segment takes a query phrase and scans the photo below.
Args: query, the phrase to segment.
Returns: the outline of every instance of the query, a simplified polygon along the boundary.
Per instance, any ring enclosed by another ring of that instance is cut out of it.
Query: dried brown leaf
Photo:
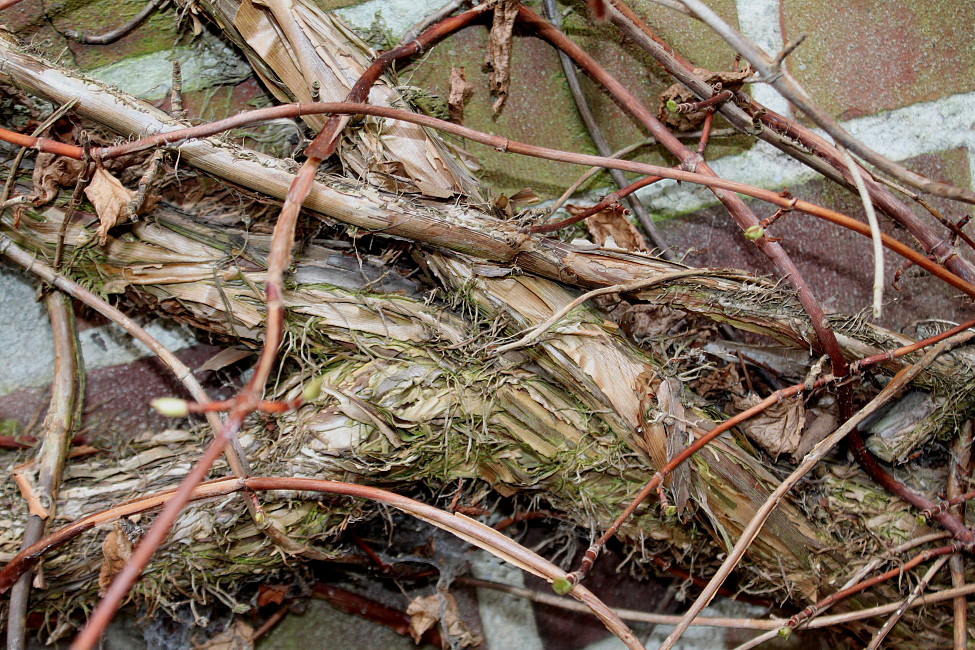
[[[726,393],[739,394],[743,392],[742,381],[738,373],[738,364],[730,363],[725,366],[714,370],[702,376],[691,384],[694,391],[702,397],[707,398],[711,397],[716,393]]]
[[[451,67],[450,72],[450,89],[448,99],[448,107],[449,121],[459,124],[463,124],[464,106],[473,94],[473,86],[466,81],[463,67]]]
[[[520,190],[510,197],[509,196],[510,201],[518,206],[526,205],[532,205],[537,203],[540,201],[540,197],[529,186]]]
[[[706,116],[706,109],[682,114],[672,112],[667,109],[668,102],[672,100],[678,104],[700,101],[698,97],[689,89],[681,83],[676,83],[669,87],[661,94],[658,112],[658,117],[666,124],[680,131],[691,131],[701,127]],[[712,72],[701,68],[695,68],[694,73],[705,80],[712,87],[720,83],[723,90],[739,91],[745,80],[754,75],[754,70],[747,66],[743,70],[737,71]]]
[[[494,114],[500,113],[507,98],[510,82],[511,43],[514,23],[517,15],[519,3],[517,0],[499,0],[494,9],[492,26],[490,32],[483,69],[489,74],[489,87],[491,95],[497,98],[492,107]]]
[[[85,195],[94,206],[100,222],[97,232],[100,245],[106,245],[109,229],[124,220],[126,208],[135,197],[136,193],[125,188],[119,180],[106,170],[99,167],[95,172],[89,185],[85,190]]]
[[[225,630],[211,639],[201,644],[194,644],[194,650],[252,650],[254,647],[254,639],[255,629],[244,621],[236,620]]]
[[[226,348],[221,350],[211,357],[196,370],[199,371],[215,371],[235,363],[254,354],[252,350],[237,348]]]
[[[43,205],[48,203],[56,197],[59,187],[73,187],[80,175],[84,173],[86,164],[82,161],[47,153],[39,153],[35,161],[35,165],[32,179],[34,188],[34,195],[31,199],[35,205]]]
[[[106,536],[102,544],[103,561],[100,569],[98,581],[100,596],[104,596],[113,579],[122,569],[131,556],[134,545],[120,523],[116,522],[113,528]]]
[[[282,604],[290,588],[288,585],[278,584],[280,585],[266,585],[262,584],[259,588],[257,598],[257,603],[258,607],[264,607],[270,604]]]
[[[792,460],[798,463],[813,447],[830,434],[839,426],[835,401],[832,397],[821,400],[819,406],[806,410],[807,424],[802,435],[802,439],[797,448],[792,454]]]
[[[611,206],[587,218],[585,224],[595,243],[605,247],[612,247],[639,252],[650,252],[643,237],[616,207]],[[586,209],[567,204],[566,209],[572,216],[582,212]]]
[[[406,613],[411,617],[410,624],[410,633],[415,643],[419,643],[424,633],[442,620],[442,628],[448,637],[452,640],[451,647],[476,647],[482,644],[482,640],[478,634],[472,631],[460,617],[456,600],[450,593],[439,593],[414,599],[409,605]]]
[[[799,397],[780,401],[759,414],[750,418],[739,426],[747,436],[775,457],[783,453],[791,454],[795,453],[800,443],[806,419],[803,403]],[[740,412],[758,404],[762,400],[756,395],[752,393],[744,396],[733,395],[731,402],[736,412]]]

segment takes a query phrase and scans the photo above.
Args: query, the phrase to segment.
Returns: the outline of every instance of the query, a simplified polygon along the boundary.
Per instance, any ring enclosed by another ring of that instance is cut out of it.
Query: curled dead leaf
[[[700,127],[706,116],[706,110],[701,110],[688,113],[677,113],[670,111],[667,107],[669,102],[680,104],[700,101],[694,93],[681,83],[676,83],[669,87],[661,94],[658,112],[658,116],[663,122],[679,131],[691,131]],[[700,68],[695,68],[694,73],[705,80],[712,87],[719,83],[722,89],[737,92],[742,86],[745,80],[754,75],[754,70],[748,66],[739,71],[731,71],[713,72]]]
[[[44,205],[54,200],[60,187],[73,187],[80,176],[84,173],[86,166],[85,162],[49,153],[39,153],[36,159],[32,179],[34,190],[32,201],[35,206]]]
[[[750,418],[739,425],[746,435],[774,457],[784,453],[791,454],[795,453],[800,443],[805,422],[805,411],[801,398],[789,398],[774,404],[761,413]],[[731,401],[734,412],[740,412],[758,404],[762,400],[752,392],[745,396],[733,395]]]
[[[406,613],[411,617],[410,624],[410,633],[415,643],[419,643],[424,633],[442,620],[442,628],[451,640],[451,647],[479,647],[483,641],[478,634],[472,631],[460,617],[456,600],[450,593],[438,593],[414,599],[409,605]]]
[[[464,108],[466,103],[473,94],[473,86],[466,81],[463,67],[451,67],[450,72],[450,89],[448,99],[448,107],[449,121],[459,124],[463,123]]]
[[[493,19],[486,51],[484,70],[489,73],[489,87],[491,95],[497,98],[492,107],[494,114],[500,113],[507,98],[510,82],[511,43],[515,19],[517,15],[519,3],[517,0],[500,0],[494,8]]]
[[[255,632],[254,628],[244,621],[236,620],[225,630],[211,639],[201,644],[194,644],[194,650],[252,650],[254,647],[254,638]]]
[[[646,244],[645,239],[615,206],[611,206],[587,218],[584,224],[595,242],[604,247],[621,249],[639,252],[650,252],[650,248]],[[567,205],[566,210],[574,216],[583,212],[586,208],[580,208],[573,205]]]
[[[125,219],[125,210],[135,197],[136,193],[125,188],[119,180],[103,168],[99,167],[95,171],[91,181],[85,191],[86,196],[95,208],[100,223],[97,232],[100,245],[106,245],[109,229],[113,227]]]
[[[133,548],[133,542],[123,528],[120,522],[115,522],[113,529],[107,534],[102,544],[103,561],[100,569],[98,581],[100,596],[104,596],[108,588],[115,577],[122,569],[131,556]]]

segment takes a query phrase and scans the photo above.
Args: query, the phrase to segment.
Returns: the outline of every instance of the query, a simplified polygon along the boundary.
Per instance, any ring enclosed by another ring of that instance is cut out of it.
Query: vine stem
[[[283,336],[284,321],[283,286],[285,272],[290,264],[296,225],[300,210],[311,189],[319,164],[334,152],[338,137],[349,118],[333,114],[305,151],[306,159],[292,181],[273,231],[265,279],[266,324],[264,341],[251,377],[235,398],[235,403],[214,439],[188,473],[115,578],[72,645],[72,650],[89,650],[95,646],[103,631],[120,606],[122,601],[168,534],[196,486],[202,482],[228,442],[234,438],[248,415],[259,408],[264,387],[272,371]],[[415,40],[382,55],[362,74],[349,93],[348,100],[361,103],[367,98],[369,90],[388,65],[394,61],[416,53],[424,47],[474,20],[486,9],[486,5],[444,20],[428,29]]]
[[[246,489],[257,492],[272,491],[297,491],[326,493],[368,500],[388,505],[448,532],[530,573],[550,582],[565,577],[565,572],[529,549],[490,527],[461,514],[454,514],[380,488],[318,479],[287,477],[233,477],[200,483],[190,490],[189,500],[196,501],[224,496]],[[84,532],[127,516],[149,511],[167,505],[177,498],[181,487],[132,500],[76,520],[19,554],[0,571],[0,594],[27,568],[35,564],[43,554],[62,546]],[[585,605],[615,634],[630,648],[644,648],[623,621],[588,589],[577,585],[569,594]]]
[[[205,390],[186,365],[173,353],[128,316],[93,293],[27,253],[5,235],[0,234],[0,253],[26,270],[90,307],[119,326],[135,339],[142,343],[169,369],[202,409],[212,432],[216,435],[222,428],[222,420],[216,413],[205,408],[211,401]],[[276,544],[289,553],[300,554],[316,559],[325,559],[324,555],[290,538],[271,524],[254,494],[248,494],[245,503],[249,513],[256,526]],[[244,477],[250,475],[250,468],[244,452],[236,436],[232,436],[226,451],[228,465],[236,476]]]
[[[51,385],[50,407],[44,421],[44,433],[35,458],[36,472],[35,497],[40,499],[45,512],[28,514],[21,548],[27,548],[43,537],[45,529],[55,519],[57,502],[63,471],[74,428],[78,426],[84,384],[82,362],[78,347],[74,313],[70,297],[60,292],[48,292],[44,300],[51,324],[54,353],[54,379]],[[7,614],[7,650],[24,650],[26,635],[26,617],[31,587],[31,573],[25,573],[13,587]]]
[[[837,148],[825,139],[807,128],[739,94],[734,102],[725,102],[716,109],[739,131],[757,136],[796,160],[846,188],[855,191],[853,179]],[[875,205],[897,223],[904,227],[921,245],[925,252],[943,263],[955,274],[971,283],[975,283],[975,268],[959,255],[955,255],[951,245],[883,186],[866,170],[859,168],[857,172],[861,177]],[[702,99],[711,96],[712,88],[695,71],[695,66],[650,29],[648,25],[621,0],[612,0],[608,5],[608,17],[623,33],[651,55],[666,71]]]
[[[884,639],[903,616],[912,603],[918,598],[933,578],[943,567],[948,562],[950,558],[957,555],[957,553],[949,557],[939,557],[937,561],[933,564],[920,580],[905,600],[901,603],[897,609],[877,632],[872,639],[866,650],[877,650]]]
[[[150,148],[162,144],[212,135],[238,126],[285,116],[332,113],[371,115],[402,120],[437,129],[507,152],[574,164],[618,169],[648,176],[656,175],[674,180],[693,183],[744,195],[768,202],[781,208],[799,211],[843,227],[866,237],[871,237],[870,226],[846,215],[800,199],[788,198],[779,193],[737,182],[687,171],[637,162],[556,150],[535,146],[488,134],[438,119],[397,109],[350,102],[292,104],[255,110],[209,124],[171,131],[113,147],[93,149],[91,156],[105,159]],[[888,249],[970,296],[975,298],[975,286],[892,237],[881,233],[881,242]],[[0,140],[78,159],[84,154],[79,146],[23,135],[0,127]]]

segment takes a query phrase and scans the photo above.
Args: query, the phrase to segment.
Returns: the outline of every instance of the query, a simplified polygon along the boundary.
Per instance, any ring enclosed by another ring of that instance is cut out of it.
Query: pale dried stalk
[[[962,495],[972,472],[973,421],[969,419],[963,423],[952,445],[951,449],[946,497],[950,500]],[[953,601],[953,642],[955,650],[963,650],[967,645],[967,598],[961,597]],[[965,586],[965,558],[957,552],[949,560],[952,586],[957,588]],[[962,503],[952,508],[953,513],[965,522],[966,503]]]
[[[735,128],[744,133],[753,134],[824,176],[855,192],[853,181],[839,152],[830,142],[795,122],[783,117],[752,101],[749,109],[758,121],[734,102],[724,102],[717,109]],[[875,205],[910,232],[928,254],[939,260],[945,260],[945,264],[952,272],[968,281],[975,281],[975,269],[960,256],[955,255],[943,237],[918,218],[914,213],[871,177],[870,173],[861,169],[859,173]],[[702,99],[709,97],[714,90],[694,72],[694,67],[657,37],[639,17],[620,0],[613,0],[608,5],[608,16],[628,37],[649,53],[672,75]],[[803,147],[808,147],[810,151],[798,148],[793,138],[797,138]]]
[[[537,395],[537,405],[504,390],[497,394],[498,406],[513,413],[537,413],[541,420],[517,429],[512,437],[527,442],[526,462],[532,455],[551,463],[565,444],[575,447],[591,427],[570,412],[572,402],[579,399],[601,419],[631,449],[640,450],[645,437],[632,434],[641,423],[641,395],[655,371],[653,365],[619,336],[587,323],[579,336],[571,332],[538,346],[534,353],[568,397],[562,399],[547,389]],[[260,271],[242,274],[227,262],[220,250],[181,238],[148,222],[136,226],[131,233],[147,242],[141,245],[110,240],[108,246],[112,263],[99,267],[118,291],[119,279],[133,288],[198,311],[197,323],[251,338],[264,319],[259,300],[248,285],[262,282]],[[299,289],[284,296],[292,315],[306,314],[325,321],[315,329],[359,346],[368,345],[368,334],[425,342],[436,340],[401,319],[409,300],[382,299],[381,321],[371,325],[365,317],[372,308],[363,297],[354,300],[317,289]],[[481,308],[495,310],[502,303],[520,323],[537,326],[539,314],[550,313],[578,298],[544,279],[494,280],[473,276],[468,265],[433,256],[427,262],[460,285],[476,283],[486,296]],[[718,445],[716,455],[708,460],[710,480],[722,491],[741,495],[739,502],[731,506],[721,499],[708,499],[707,511],[715,516],[712,527],[738,531],[767,493],[752,486],[773,481],[757,461]],[[800,543],[781,544],[777,536],[812,541],[816,534],[797,511],[789,510],[796,523],[781,522],[765,542],[772,551],[759,554],[770,567],[778,565],[778,557],[791,558]],[[595,474],[587,478],[589,499],[613,503],[581,518],[582,523],[608,524],[613,507],[626,501],[629,486],[603,494],[604,479]],[[438,324],[439,333],[453,345],[472,337],[463,332],[462,325],[435,309],[415,310],[413,315]],[[524,469],[484,460],[484,477],[520,488]],[[48,212],[49,223],[35,222],[26,214],[22,238],[49,239],[58,229],[55,211]],[[680,528],[643,520],[626,527],[627,536],[655,529],[654,537],[685,537]],[[796,589],[812,595],[820,578],[804,575],[805,559],[785,559],[798,580]],[[457,414],[483,412],[481,387],[458,395]],[[68,245],[76,245],[92,237],[75,223],[65,232]],[[550,497],[570,511],[586,511],[568,494],[560,497],[554,490]],[[662,426],[652,425],[646,435],[661,439],[664,434]],[[484,394],[491,394],[491,370],[484,370]],[[222,318],[213,312],[225,310],[224,298],[232,304],[232,315]],[[593,463],[615,452],[594,449]],[[250,244],[259,249],[266,241],[252,234]],[[546,425],[542,412],[562,413]],[[603,321],[586,311],[582,315],[586,323]],[[671,278],[671,282],[693,273],[686,269]],[[308,272],[299,264],[296,278],[302,280]],[[252,252],[244,251],[244,260],[259,262]],[[367,403],[377,399],[355,389]],[[306,453],[318,445],[310,439],[305,445]],[[167,219],[158,215],[153,221],[167,226]],[[307,472],[322,472],[321,466],[309,466]],[[157,246],[166,246],[174,252],[163,254]],[[173,227],[184,232],[188,226],[176,223]],[[148,266],[139,260],[149,259],[158,262]],[[406,412],[398,416],[401,421],[410,417]],[[350,336],[350,328],[363,334]],[[664,453],[654,463],[665,462]],[[315,256],[314,247],[305,254]],[[246,274],[247,283],[237,279]],[[189,267],[195,261],[200,270]]]
[[[54,379],[51,385],[50,406],[44,422],[44,432],[34,462],[37,471],[27,470],[37,478],[33,483],[34,494],[46,512],[46,516],[29,514],[20,549],[25,549],[38,541],[55,517],[63,470],[74,427],[81,411],[80,399],[83,395],[83,370],[80,366],[81,360],[78,348],[73,309],[69,298],[61,293],[55,292],[47,294],[45,301],[51,324],[54,349]],[[28,572],[20,578],[12,590],[8,607],[7,646],[9,650],[21,650],[25,647],[26,631],[25,627],[32,572]],[[0,250],[4,244],[0,238]]]
[[[320,101],[344,101],[349,91],[375,57],[375,53],[334,14],[307,0],[271,0],[259,3],[248,0],[207,0],[197,4],[244,53],[269,90],[282,102],[312,102],[312,86],[318,81]],[[456,163],[445,144],[417,125],[369,119],[363,127],[344,131],[339,149],[343,163],[358,176],[387,189],[400,189],[394,177],[403,177],[403,188],[442,197],[455,193],[476,194],[476,183],[465,169]],[[403,106],[404,102],[396,88],[397,82],[389,75],[384,75],[370,91],[369,102],[381,106]],[[325,125],[326,116],[314,115],[303,118],[316,132]]]
[[[578,113],[583,122],[598,153],[602,156],[610,156],[612,151],[595,117],[583,91],[575,65],[567,54],[560,51],[559,57],[563,72]],[[626,198],[628,204],[647,234],[654,247],[660,250],[660,257],[671,261],[677,261],[677,256],[671,251],[659,229],[645,207],[635,195],[631,195]],[[543,0],[546,18],[558,29],[562,30],[562,20],[554,0]],[[610,174],[619,190],[630,184],[620,170],[610,170]]]
[[[687,270],[661,274],[657,277],[625,284],[621,284],[595,289],[580,295],[559,309],[550,317],[517,340],[513,342],[498,346],[496,350],[499,354],[524,347],[532,343],[578,306],[598,296],[617,293],[624,294],[648,288],[657,284],[694,276],[706,275],[706,271],[695,269],[687,269]]]
[[[203,404],[210,403],[209,396],[186,365],[174,354],[140,326],[120,311],[86,289],[55,271],[16,246],[6,235],[0,233],[0,255],[4,255],[30,272],[91,307],[116,324],[145,345],[169,368],[197,402]],[[315,551],[290,539],[268,523],[268,519],[254,495],[248,494],[245,498],[245,505],[254,521],[259,522],[259,528],[280,547],[289,553],[305,555],[313,559],[326,559]],[[239,442],[234,435],[225,451],[232,471],[239,477],[250,476],[250,468]],[[208,411],[205,415],[213,432],[219,431],[222,425],[220,415]]]
[[[352,225],[441,247],[457,248],[488,260],[516,262],[526,271],[585,287],[602,286],[638,280],[675,267],[664,262],[622,252],[584,250],[553,240],[528,238],[509,223],[492,218],[479,211],[460,206],[409,201],[392,194],[352,185],[343,179],[332,179],[329,185],[315,182],[305,206]],[[765,334],[805,349],[816,339],[793,299],[785,291],[768,292],[774,285],[740,272],[730,273],[728,279],[710,278],[682,297],[667,297],[676,307],[714,316],[737,327]],[[57,101],[70,97],[82,97],[80,113],[130,137],[182,127],[153,107],[53,69],[20,52],[9,41],[0,37],[0,80],[8,80]],[[224,143],[198,139],[179,146],[180,160],[264,194],[283,199],[292,178],[287,163]],[[842,326],[838,330],[839,341],[852,359],[874,354],[845,337]],[[654,300],[659,294],[652,289],[638,294],[639,299]],[[715,291],[743,299],[730,306]]]
[[[873,318],[880,318],[882,314],[884,285],[884,272],[883,249],[880,226],[875,213],[873,202],[859,173],[859,169],[849,153],[841,149],[850,171],[861,199],[871,232],[873,246],[874,264],[873,297]]]

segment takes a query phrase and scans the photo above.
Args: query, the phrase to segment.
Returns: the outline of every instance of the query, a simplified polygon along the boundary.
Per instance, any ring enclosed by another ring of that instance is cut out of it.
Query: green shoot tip
[[[189,413],[189,406],[187,401],[183,399],[170,397],[164,397],[152,400],[151,406],[164,416],[177,418],[182,417],[186,417]]]
[[[552,588],[555,593],[561,596],[567,594],[573,587],[571,581],[564,577],[559,577],[552,581]]]
[[[302,393],[302,398],[304,402],[310,402],[318,398],[321,393],[321,390],[323,382],[323,378],[316,378],[304,386]]]
[[[748,239],[752,241],[757,240],[761,238],[766,234],[762,226],[754,225],[747,228],[744,232],[744,236]]]

